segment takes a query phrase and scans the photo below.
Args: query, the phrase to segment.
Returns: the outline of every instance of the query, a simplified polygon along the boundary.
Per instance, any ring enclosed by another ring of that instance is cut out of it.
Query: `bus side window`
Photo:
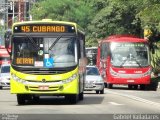
[[[108,54],[107,45],[106,43],[103,43],[101,47],[101,59],[105,59],[106,58]]]

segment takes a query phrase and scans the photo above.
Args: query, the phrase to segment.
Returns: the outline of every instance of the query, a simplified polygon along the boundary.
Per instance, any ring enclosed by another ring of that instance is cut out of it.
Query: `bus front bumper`
[[[23,84],[13,80],[9,81],[11,82],[10,90],[12,94],[54,94],[52,95],[61,94],[78,94],[79,90],[77,89],[79,88],[77,80],[75,80],[69,83],[63,84],[57,84],[41,83],[37,83]]]
[[[136,78],[138,79],[132,78],[126,78],[128,79],[124,78],[115,78],[111,77],[113,78],[108,79],[107,83],[116,84],[150,84],[151,78],[150,77]]]

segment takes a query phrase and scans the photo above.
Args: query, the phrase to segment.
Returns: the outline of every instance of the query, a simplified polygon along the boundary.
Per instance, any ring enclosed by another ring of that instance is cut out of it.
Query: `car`
[[[10,64],[4,64],[1,66],[0,73],[0,89],[3,89],[3,87],[10,87]]]
[[[86,66],[86,71],[85,84],[84,91],[96,91],[96,94],[100,94],[98,93],[103,94],[104,94],[104,81],[101,75],[100,74],[100,73],[97,67],[95,66]]]

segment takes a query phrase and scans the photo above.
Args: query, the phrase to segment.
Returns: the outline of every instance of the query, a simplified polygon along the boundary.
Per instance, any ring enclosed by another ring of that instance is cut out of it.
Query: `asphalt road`
[[[79,119],[84,117],[88,120],[91,119],[95,119],[106,118],[106,114],[109,119],[121,119],[121,117],[117,116],[123,114],[127,114],[126,118],[123,117],[123,120],[128,118],[130,119],[128,115],[139,114],[154,114],[159,115],[155,117],[159,120],[160,118],[159,113],[160,115],[160,89],[157,90],[159,91],[148,91],[132,90],[128,90],[126,87],[122,86],[117,86],[113,88],[115,89],[109,89],[105,88],[105,93],[103,94],[97,94],[96,95],[94,91],[86,91],[84,95],[84,100],[80,101],[76,104],[75,105],[71,105],[65,101],[63,97],[46,96],[40,97],[42,98],[38,101],[40,102],[35,103],[31,101],[26,104],[27,105],[19,106],[17,103],[16,99],[16,95],[12,94],[10,94],[9,89],[0,90],[0,115],[1,113],[0,119],[5,118],[7,113],[7,115],[15,115],[13,116],[8,116],[11,117],[15,117],[15,119],[17,114],[19,118],[22,117],[32,120],[33,116],[39,117],[39,119],[33,119],[34,120],[44,119],[43,117],[47,116],[48,119],[52,119],[54,114],[54,118],[58,120],[68,119],[70,120]],[[68,117],[67,117],[63,115],[68,115]],[[74,115],[74,119],[70,119],[73,117]],[[55,116],[55,115],[59,115],[60,116]]]

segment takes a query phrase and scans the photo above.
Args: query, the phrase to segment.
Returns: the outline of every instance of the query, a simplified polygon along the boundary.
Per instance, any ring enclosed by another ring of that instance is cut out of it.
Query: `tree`
[[[91,18],[91,15],[93,12],[92,8],[91,10],[90,2],[81,0],[76,1],[74,0],[59,0],[61,1],[53,0],[47,0],[45,1],[44,1],[36,3],[31,11],[32,16],[33,14],[33,19],[39,19],[50,18],[54,20],[59,20],[75,22],[79,24],[79,25],[85,29],[88,28],[86,27],[89,22]]]
[[[159,23],[160,15],[158,14],[160,10],[158,9],[160,6],[160,1],[158,0],[75,0],[59,0],[61,1],[53,0],[42,0],[44,1],[36,2],[31,12],[33,19],[37,19],[50,18],[54,20],[59,20],[75,22],[79,24],[86,32],[86,39],[87,46],[97,46],[98,42],[97,41],[106,37],[113,34],[132,34],[138,36],[143,37],[143,32],[144,26],[151,26],[157,30],[159,31],[160,27]]]
[[[90,37],[91,41],[93,38],[94,40],[98,39],[102,39],[110,35],[115,34],[133,34],[139,36],[140,36],[142,29],[141,31],[140,20],[135,18],[137,10],[136,12],[137,5],[133,2],[135,1],[115,0],[117,1],[108,0],[104,2],[104,0],[99,0],[98,3],[102,6],[103,6],[101,10],[99,7],[97,9],[99,10],[91,22],[91,23],[88,27],[88,28],[90,32]],[[96,2],[95,4],[97,4]]]

